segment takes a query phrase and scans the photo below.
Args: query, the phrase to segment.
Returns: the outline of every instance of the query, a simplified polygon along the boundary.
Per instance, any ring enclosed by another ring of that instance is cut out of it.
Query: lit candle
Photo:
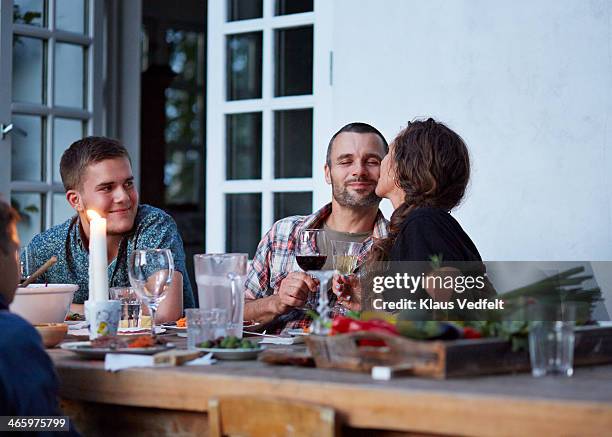
[[[108,300],[107,252],[106,229],[106,219],[101,217],[98,213],[92,210],[88,210],[87,213],[89,220],[89,300],[94,301],[103,301]]]

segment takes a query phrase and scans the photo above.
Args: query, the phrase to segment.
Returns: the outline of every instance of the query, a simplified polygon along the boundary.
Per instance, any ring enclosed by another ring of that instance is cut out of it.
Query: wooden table
[[[374,381],[368,375],[341,371],[268,365],[255,361],[232,362],[220,361],[212,366],[187,366],[172,368],[131,369],[113,373],[103,371],[103,362],[80,359],[70,352],[56,349],[49,351],[58,371],[65,411],[72,416],[84,435],[174,435],[207,434],[207,404],[210,397],[245,394],[277,397],[312,402],[334,408],[345,425],[344,435],[391,435],[430,434],[483,436],[488,435],[609,435],[612,430],[612,365],[583,368],[577,368],[573,378],[551,377],[536,379],[527,374],[458,379],[442,381],[405,377],[386,382]]]

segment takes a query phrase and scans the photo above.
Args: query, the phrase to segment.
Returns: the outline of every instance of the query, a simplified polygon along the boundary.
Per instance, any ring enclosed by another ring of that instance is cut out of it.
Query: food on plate
[[[82,315],[78,313],[73,312],[69,312],[65,319],[67,321],[84,321],[85,319],[86,318]]]
[[[176,326],[179,327],[186,327],[187,325],[186,317],[183,317],[176,321]]]
[[[213,340],[204,341],[197,346],[203,348],[235,349],[255,349],[259,346],[257,344],[247,339],[240,339],[234,336],[230,336],[226,337],[223,337]]]
[[[122,349],[127,348],[144,348],[164,344],[160,339],[147,335],[140,336],[127,337],[123,336],[109,336],[99,337],[91,341],[91,347],[94,348]]]

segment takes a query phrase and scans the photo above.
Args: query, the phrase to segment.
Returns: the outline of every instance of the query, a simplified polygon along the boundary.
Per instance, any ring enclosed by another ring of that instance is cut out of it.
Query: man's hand
[[[333,280],[332,291],[337,297],[340,304],[351,311],[361,311],[361,285],[357,275],[339,275],[335,274]]]
[[[309,294],[318,290],[318,285],[317,281],[307,274],[302,272],[290,272],[281,282],[278,293],[278,301],[277,308],[278,314],[282,314],[295,307],[299,308],[304,306],[308,298]]]

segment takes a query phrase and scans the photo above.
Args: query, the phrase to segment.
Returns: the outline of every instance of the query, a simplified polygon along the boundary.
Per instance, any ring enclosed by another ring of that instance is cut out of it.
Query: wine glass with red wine
[[[322,229],[302,229],[298,236],[298,243],[296,249],[296,260],[301,269],[307,272],[312,271],[321,270],[325,264],[327,259],[327,249],[328,243],[325,231]]]
[[[333,276],[334,270],[322,270],[326,262],[328,254],[329,242],[324,229],[303,229],[298,236],[298,242],[295,253],[297,263],[301,268],[319,281],[319,292],[310,294],[305,307],[307,309],[315,309],[319,315],[319,318],[313,321],[312,332],[319,334],[325,334],[326,321],[329,321],[329,302],[327,294],[327,285],[329,281]]]

